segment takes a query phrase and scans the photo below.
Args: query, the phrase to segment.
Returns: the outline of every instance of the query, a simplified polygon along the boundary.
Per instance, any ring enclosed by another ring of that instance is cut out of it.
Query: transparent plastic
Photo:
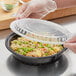
[[[12,25],[10,27],[12,30],[13,31],[19,35],[28,39],[40,42],[44,43],[53,44],[63,44],[69,37],[69,36],[71,33],[63,27],[55,23],[48,21],[37,19],[32,19],[29,18],[25,19],[17,20],[10,24]]]
[[[57,5],[55,1],[53,0],[30,0],[27,2],[22,2],[22,0],[19,1],[23,3],[23,4],[19,11],[18,12],[16,16],[17,17],[20,19],[25,18],[33,18],[42,19],[43,18],[48,14],[55,11],[56,9],[57,11]],[[27,0],[25,0],[25,1],[26,1]],[[24,12],[21,12],[22,11]]]
[[[3,10],[8,12],[15,8],[15,7],[19,5],[19,0],[0,0],[0,4]]]

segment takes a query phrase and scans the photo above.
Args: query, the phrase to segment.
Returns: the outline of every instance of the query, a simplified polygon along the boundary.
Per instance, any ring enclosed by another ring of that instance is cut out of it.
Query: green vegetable
[[[49,49],[50,51],[53,50],[54,52],[54,48],[50,47]]]
[[[49,48],[49,50],[54,50],[54,48],[50,47],[52,46],[48,44],[45,46]]]
[[[17,40],[14,40],[13,43],[17,43]]]
[[[23,43],[19,41],[16,43],[20,45]]]
[[[24,44],[28,44],[30,42],[21,42]]]
[[[49,48],[52,46],[48,44],[45,46]]]
[[[48,53],[45,53],[46,56],[48,56]]]
[[[9,4],[5,4],[5,8],[8,10],[12,10],[14,6],[15,5]]]
[[[25,42],[14,40],[13,43],[21,45],[22,44],[28,44],[28,42]]]
[[[19,53],[19,51],[16,51],[16,53]]]
[[[32,48],[18,48],[18,50],[22,50],[27,53],[28,52],[32,51],[34,49]]]
[[[23,43],[20,41],[14,40],[16,41],[12,41],[16,44],[22,45],[21,44]]]
[[[26,52],[22,52],[22,55],[26,55]]]
[[[38,46],[33,44],[34,49],[36,46]]]
[[[17,53],[24,55],[27,55],[25,54],[33,50],[33,48],[26,48],[22,47],[24,48],[18,48],[16,52]],[[22,50],[22,52],[19,51]]]
[[[59,45],[57,46],[63,48],[63,46],[61,45]]]
[[[42,43],[39,43],[39,48],[44,48],[44,47]]]

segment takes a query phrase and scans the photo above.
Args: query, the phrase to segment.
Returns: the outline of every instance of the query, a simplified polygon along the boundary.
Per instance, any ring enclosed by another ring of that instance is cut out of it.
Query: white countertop
[[[8,59],[11,54],[7,49],[6,50],[4,43],[5,45],[5,40],[7,36],[11,33],[11,30],[10,29],[6,30],[0,31],[0,76],[19,76],[17,74],[12,72],[8,69],[7,62]],[[59,76],[76,76],[76,54],[72,53],[74,52],[68,51],[70,52],[66,52],[64,53],[65,55],[68,59],[68,61],[69,61],[67,70],[61,75]],[[72,34],[76,33],[76,16],[71,16],[69,17],[65,17],[60,19],[52,20],[52,21],[61,25],[67,29],[72,33],[74,33]],[[28,76],[30,75],[26,75],[24,76]],[[47,76],[49,76],[48,74]]]

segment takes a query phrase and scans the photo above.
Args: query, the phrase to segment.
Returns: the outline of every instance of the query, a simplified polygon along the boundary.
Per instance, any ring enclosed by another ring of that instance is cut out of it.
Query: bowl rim
[[[10,41],[13,37],[17,35],[16,33],[12,33],[9,35],[8,36],[5,41],[5,45],[8,50],[14,54],[18,56],[22,56],[21,57],[25,58],[38,59],[47,58],[51,57],[51,58],[57,55],[62,54],[65,50],[66,52],[67,48],[63,48],[62,51],[59,52],[50,56],[40,57],[35,57],[25,56],[17,53],[10,48]],[[18,34],[18,36],[19,36],[19,35]]]

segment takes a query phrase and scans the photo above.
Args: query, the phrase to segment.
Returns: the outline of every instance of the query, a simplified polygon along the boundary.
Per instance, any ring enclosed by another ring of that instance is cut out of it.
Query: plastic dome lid
[[[51,44],[63,44],[63,42],[65,42],[68,38],[70,34],[68,30],[67,30],[63,27],[58,24],[54,23],[50,21],[43,20],[37,19],[32,19],[29,18],[25,19],[17,20],[11,23],[10,27],[12,31],[19,35],[28,39],[40,42]]]

